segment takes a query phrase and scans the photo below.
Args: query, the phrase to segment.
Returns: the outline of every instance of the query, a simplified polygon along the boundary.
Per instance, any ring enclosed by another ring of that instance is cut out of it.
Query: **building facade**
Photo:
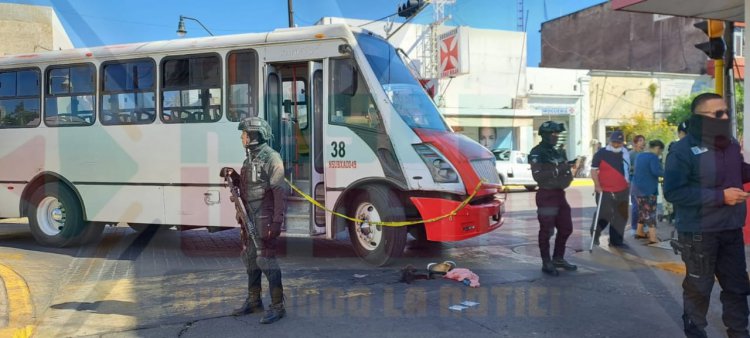
[[[73,45],[52,7],[0,3],[0,40],[0,56],[5,55],[39,52],[73,48]]]
[[[569,158],[586,155],[591,138],[590,108],[589,104],[590,93],[589,89],[591,80],[588,71],[584,70],[528,67],[527,72],[527,82],[528,104],[530,110],[533,114],[533,131],[537,131],[543,122],[551,120],[560,123],[565,123],[566,131],[561,138],[560,143],[565,149]],[[535,134],[534,143],[538,143],[542,139]]]
[[[693,45],[707,41],[706,35],[692,25],[703,19],[667,16],[655,14],[614,11],[608,1],[550,21],[544,22],[541,29],[542,45],[541,67],[549,67],[583,69],[597,69],[696,74],[707,74],[707,56]]]
[[[672,110],[673,104],[677,98],[684,97],[692,94],[711,90],[714,81],[708,76],[703,75],[668,73],[660,73],[594,70],[589,73],[591,78],[590,87],[590,116],[592,139],[593,144],[599,141],[605,144],[610,133],[618,128],[621,123],[630,119],[638,114],[642,114],[655,120],[666,118]]]

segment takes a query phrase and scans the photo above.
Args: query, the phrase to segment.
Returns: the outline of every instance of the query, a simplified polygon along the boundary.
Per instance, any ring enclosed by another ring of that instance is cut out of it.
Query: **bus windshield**
[[[395,109],[402,118],[411,128],[428,129],[444,131],[448,131],[448,127],[434,104],[423,89],[420,83],[414,78],[393,47],[384,40],[367,34],[356,34],[357,40],[375,74]]]

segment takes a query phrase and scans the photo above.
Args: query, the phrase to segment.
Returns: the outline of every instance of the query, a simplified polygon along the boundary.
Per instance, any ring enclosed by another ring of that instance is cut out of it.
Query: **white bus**
[[[282,154],[288,180],[329,209],[367,221],[354,223],[315,207],[296,194],[289,194],[285,226],[286,236],[323,236],[330,239],[347,229],[356,253],[370,263],[382,265],[403,251],[408,231],[421,240],[457,241],[492,231],[503,224],[502,202],[497,196],[500,186],[492,154],[469,138],[454,133],[389,42],[368,32],[343,25],[332,25],[278,30],[274,32],[141,43],[0,57],[0,218],[28,217],[32,234],[40,244],[52,246],[76,245],[97,238],[105,224],[125,222],[136,229],[149,225],[181,225],[187,227],[237,227],[233,208],[219,173],[222,166],[240,168],[245,156],[237,125],[246,116],[262,116],[272,125],[274,136],[270,144]],[[476,190],[476,195],[457,215],[422,225],[399,227],[371,225],[368,221],[394,221],[428,219],[449,213]]]

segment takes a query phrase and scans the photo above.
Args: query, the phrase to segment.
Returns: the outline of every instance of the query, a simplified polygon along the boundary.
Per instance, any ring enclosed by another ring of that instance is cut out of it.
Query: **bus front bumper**
[[[447,217],[437,221],[425,223],[427,239],[431,241],[460,241],[493,231],[504,224],[504,205],[502,200],[495,199],[490,202],[474,205],[467,205],[454,216]],[[460,202],[445,199],[420,197],[410,197],[412,201],[418,210],[423,220],[428,220],[449,214],[459,206]]]

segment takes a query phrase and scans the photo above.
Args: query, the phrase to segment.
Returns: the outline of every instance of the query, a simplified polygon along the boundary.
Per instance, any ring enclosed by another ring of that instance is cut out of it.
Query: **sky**
[[[216,35],[269,31],[288,26],[287,0],[215,0],[209,1],[183,0],[0,0],[4,2],[49,6],[53,7],[76,48],[115,44],[172,39],[177,38],[176,31],[180,15],[197,18]],[[293,0],[295,25],[303,26],[312,25],[322,17],[331,16],[374,20],[395,13],[398,5],[407,0]],[[446,7],[446,13],[452,15],[448,25],[463,25],[478,28],[506,30],[517,30],[518,17],[517,0],[456,0],[455,4]],[[541,59],[541,42],[540,31],[542,22],[556,18],[605,1],[601,0],[524,0],[524,15],[529,14],[526,21],[528,60],[528,66],[537,66]],[[209,35],[196,22],[186,21],[187,37],[197,37]],[[416,23],[429,23],[432,19],[432,11],[429,7],[415,18]],[[396,22],[404,20],[396,16]]]

